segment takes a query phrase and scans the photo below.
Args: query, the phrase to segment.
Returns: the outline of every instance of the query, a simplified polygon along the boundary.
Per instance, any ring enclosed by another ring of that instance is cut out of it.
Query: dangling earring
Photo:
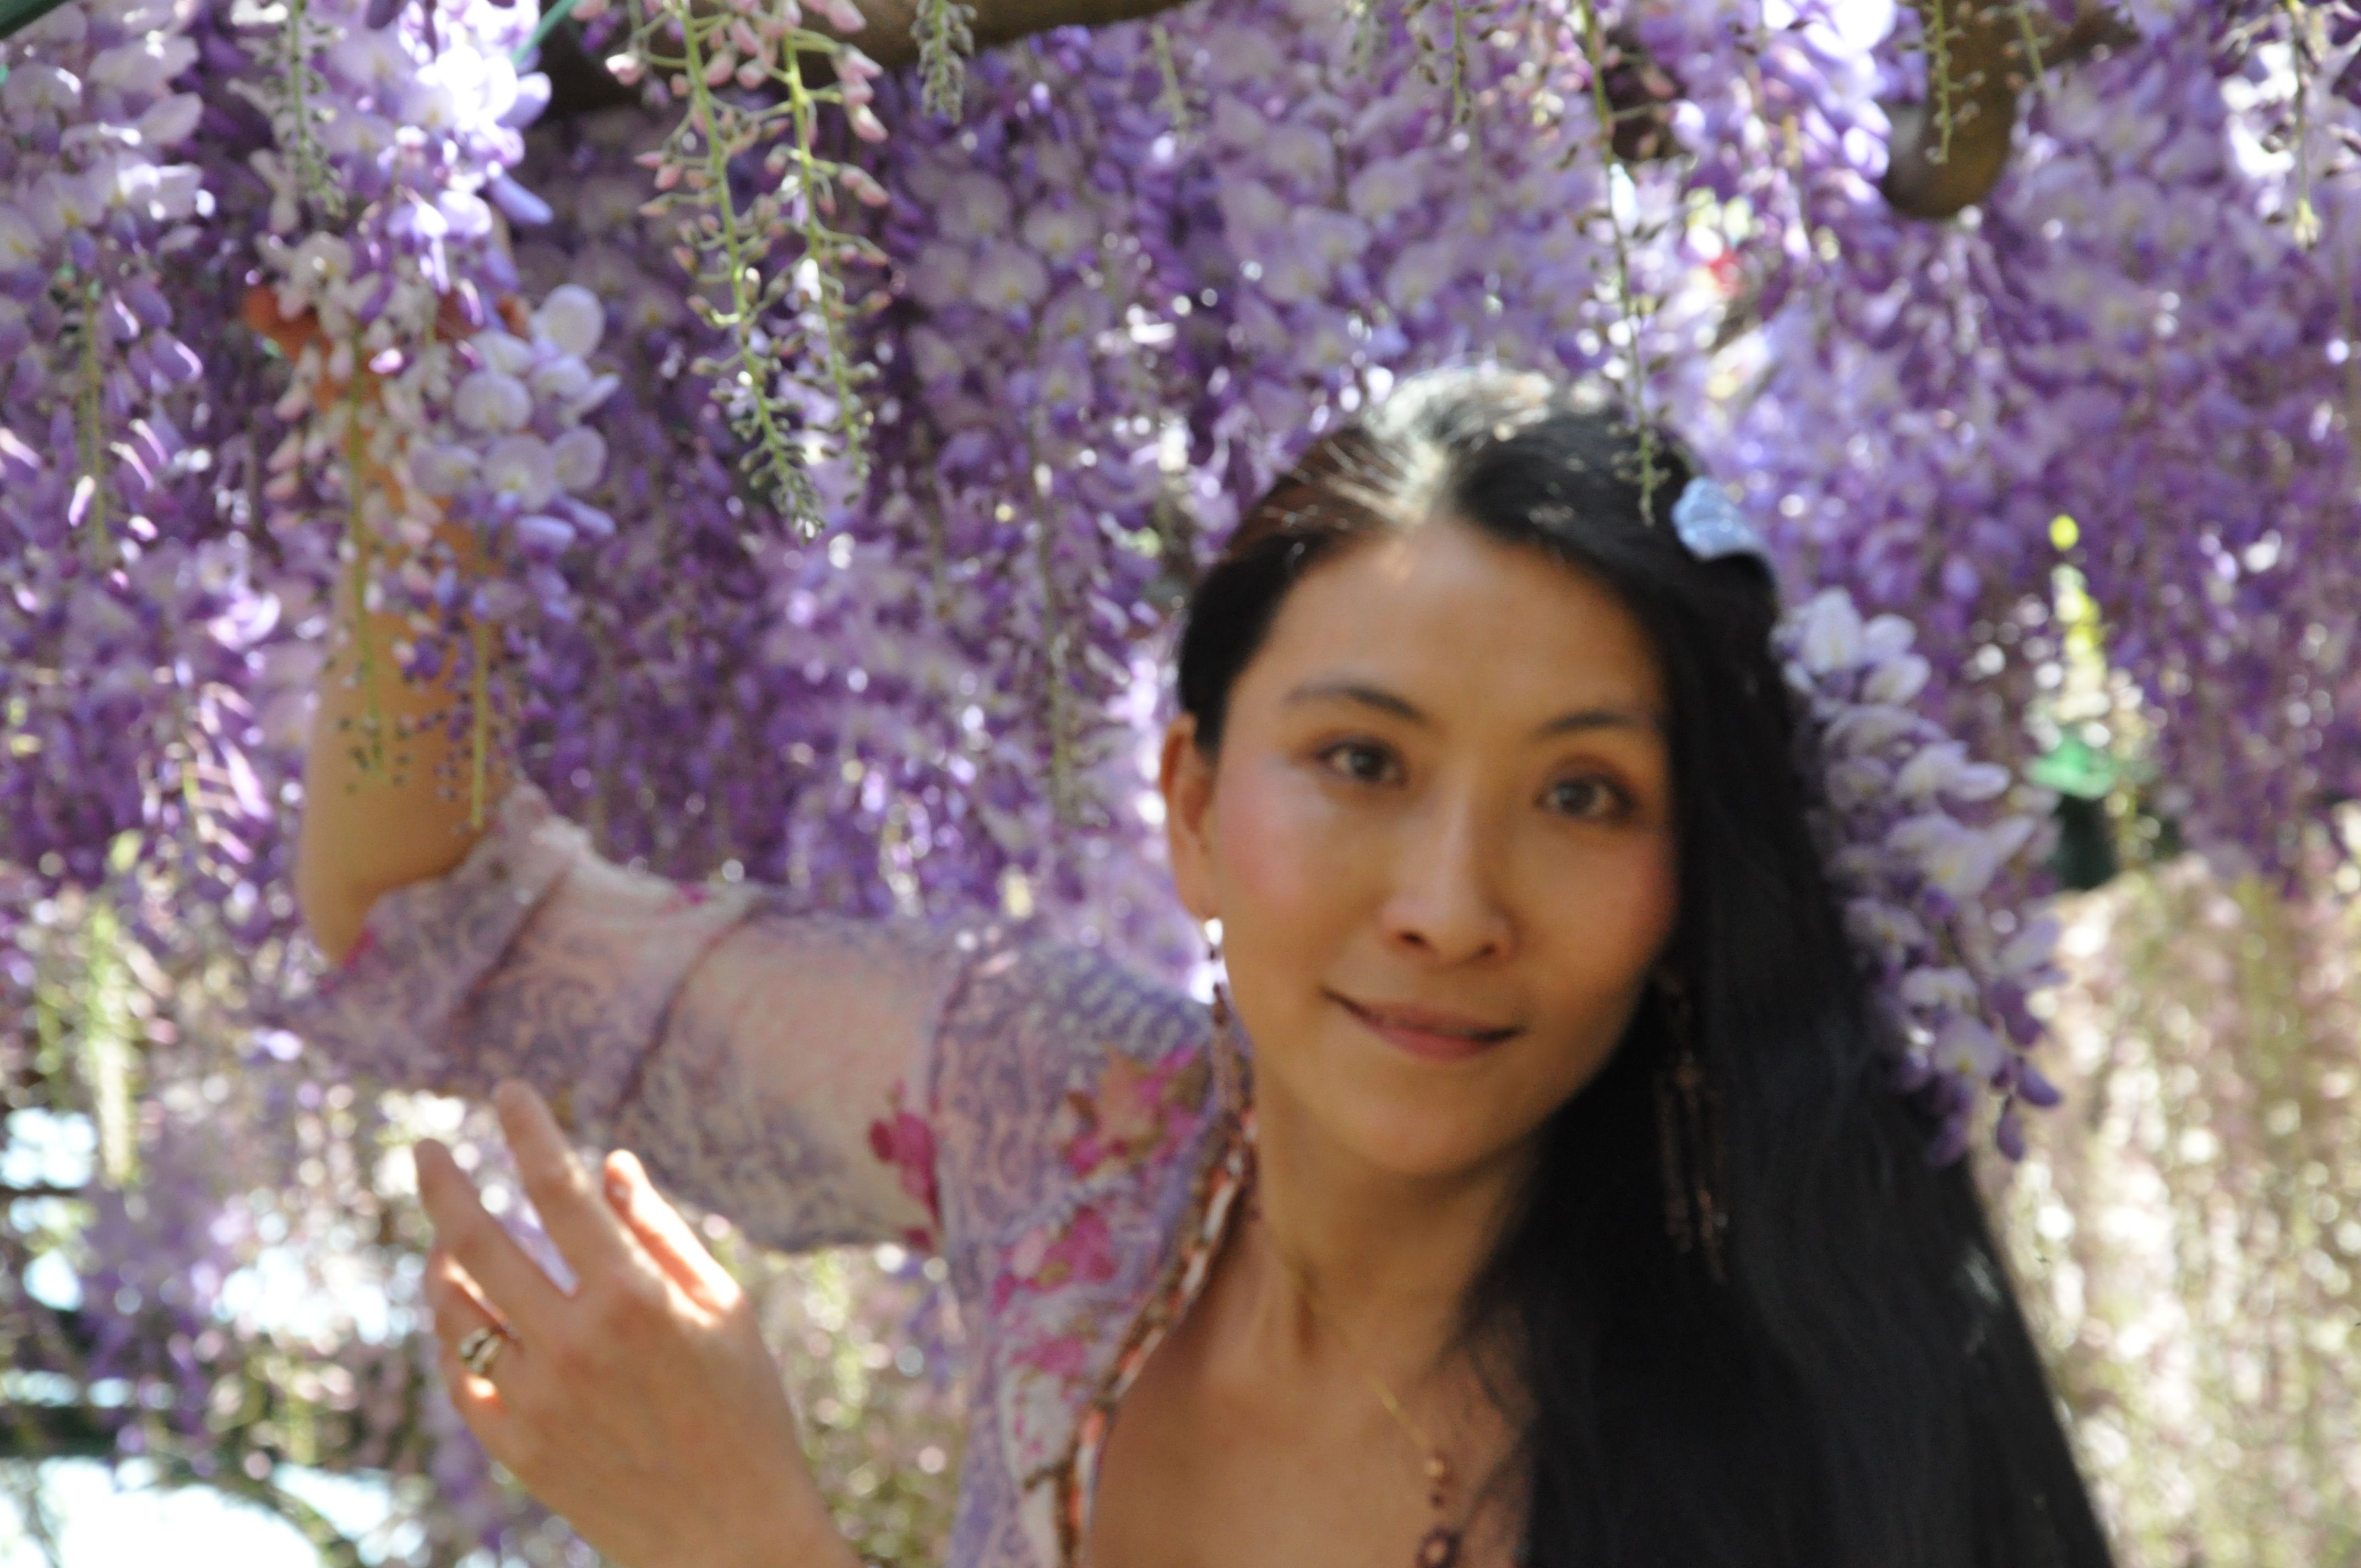
[[[1235,1113],[1246,1105],[1246,1067],[1235,1027],[1235,1017],[1224,981],[1225,970],[1220,941],[1209,929],[1205,934],[1207,961],[1215,969],[1211,1008],[1214,1031],[1213,1060],[1219,1102]]]
[[[1225,971],[1219,938],[1208,928],[1203,933],[1206,948],[1206,961],[1216,970],[1213,983],[1213,1011],[1217,1030],[1226,1034],[1231,1025],[1231,1015],[1224,981]]]
[[[1722,1157],[1719,1093],[1707,1080],[1695,1050],[1695,1010],[1685,987],[1675,981],[1659,981],[1670,1039],[1670,1061],[1659,1070],[1655,1084],[1667,1233],[1683,1255],[1701,1246],[1708,1277],[1717,1284],[1726,1283],[1723,1240],[1728,1220],[1718,1196]]]

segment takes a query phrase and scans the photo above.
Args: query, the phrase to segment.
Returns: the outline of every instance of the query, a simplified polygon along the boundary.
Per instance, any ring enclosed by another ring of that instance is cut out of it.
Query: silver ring
[[[507,1337],[500,1330],[489,1327],[478,1327],[462,1337],[456,1348],[456,1358],[478,1377],[489,1378],[491,1367]]]

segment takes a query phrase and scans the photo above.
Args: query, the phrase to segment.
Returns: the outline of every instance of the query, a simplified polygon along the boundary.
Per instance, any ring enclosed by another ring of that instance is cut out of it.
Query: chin
[[[1372,1166],[1404,1178],[1429,1179],[1455,1177],[1478,1170],[1527,1143],[1547,1114],[1533,1114],[1534,1095],[1504,1079],[1453,1084],[1412,1080],[1408,1082],[1375,1080],[1367,1074],[1330,1079],[1330,1092],[1311,1109],[1324,1132]]]

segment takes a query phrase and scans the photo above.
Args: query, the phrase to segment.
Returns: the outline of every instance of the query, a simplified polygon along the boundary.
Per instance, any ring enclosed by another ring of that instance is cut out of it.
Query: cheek
[[[1222,877],[1242,920],[1224,919],[1225,929],[1249,924],[1273,932],[1302,931],[1317,922],[1318,910],[1341,904],[1337,860],[1328,846],[1332,824],[1313,794],[1297,786],[1278,771],[1246,773],[1220,803],[1218,858]]]
[[[1635,847],[1631,859],[1595,882],[1578,908],[1569,908],[1557,929],[1567,933],[1552,956],[1546,970],[1560,979],[1554,1004],[1560,1022],[1552,1037],[1560,1044],[1543,1071],[1555,1080],[1560,1102],[1593,1077],[1614,1049],[1645,991],[1677,920],[1678,882],[1676,861],[1668,839]]]

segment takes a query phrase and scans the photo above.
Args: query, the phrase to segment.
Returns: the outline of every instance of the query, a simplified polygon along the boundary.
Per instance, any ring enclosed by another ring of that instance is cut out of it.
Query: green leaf
[[[2121,768],[2113,754],[2092,747],[2069,730],[2055,748],[2026,768],[2026,775],[2035,784],[2085,800],[2103,798],[2113,787]]]

